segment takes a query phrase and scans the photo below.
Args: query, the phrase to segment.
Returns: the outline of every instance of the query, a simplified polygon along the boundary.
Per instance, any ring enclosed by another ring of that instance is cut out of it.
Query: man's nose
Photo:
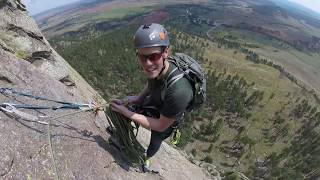
[[[147,57],[144,61],[144,64],[148,65],[152,65],[152,61],[148,58]]]

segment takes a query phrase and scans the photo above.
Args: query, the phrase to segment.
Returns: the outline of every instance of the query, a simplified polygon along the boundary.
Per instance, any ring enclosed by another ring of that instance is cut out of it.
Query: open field
[[[87,26],[102,22],[107,22],[111,20],[117,21],[124,17],[136,15],[141,15],[148,12],[161,8],[167,5],[181,4],[196,3],[206,3],[208,0],[179,0],[169,1],[163,0],[159,1],[155,0],[147,1],[136,0],[130,1],[125,0],[121,1],[109,1],[105,2],[97,3],[93,6],[86,6],[79,9],[75,7],[66,10],[62,12],[58,11],[52,14],[48,13],[51,16],[42,15],[36,18],[38,24],[43,32],[45,33],[46,37],[51,38],[51,37],[61,35],[68,32],[80,31]]]
[[[229,33],[242,44],[247,43],[253,44],[257,47],[253,48],[248,48],[250,49],[258,54],[262,57],[266,58],[272,61],[276,64],[278,64],[285,68],[285,70],[289,72],[297,78],[299,82],[312,89],[316,91],[319,96],[320,94],[320,60],[319,62],[320,55],[316,53],[310,53],[299,51],[287,44],[271,37],[250,31],[238,29],[228,28],[218,28],[217,31],[224,31]]]

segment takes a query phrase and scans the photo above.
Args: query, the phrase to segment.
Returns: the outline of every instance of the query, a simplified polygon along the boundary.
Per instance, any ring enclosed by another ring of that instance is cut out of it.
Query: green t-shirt
[[[150,90],[150,99],[152,103],[159,111],[163,115],[169,118],[174,118],[177,120],[181,119],[189,104],[193,98],[193,89],[188,79],[184,77],[180,78],[178,81],[171,85],[165,91],[163,102],[161,98],[161,91],[163,91],[165,87],[165,81],[168,77],[171,71],[173,71],[176,66],[173,63],[169,62],[169,66],[168,70],[164,76],[160,79],[148,79],[148,86]],[[169,78],[170,79],[176,73],[172,73]]]

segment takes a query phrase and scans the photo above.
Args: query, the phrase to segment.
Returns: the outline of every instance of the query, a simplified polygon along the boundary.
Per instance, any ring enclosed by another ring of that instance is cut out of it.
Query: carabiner
[[[5,105],[5,109],[4,107],[0,107],[2,111],[6,112],[7,113],[12,114],[23,119],[34,121],[37,121],[39,118],[37,116],[31,115],[21,111],[17,110],[17,109],[14,105],[16,104],[4,103],[3,102],[2,106]]]

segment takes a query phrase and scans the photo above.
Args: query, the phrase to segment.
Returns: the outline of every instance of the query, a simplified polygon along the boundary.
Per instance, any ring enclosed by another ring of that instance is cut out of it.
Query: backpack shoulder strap
[[[176,66],[169,74],[165,80],[164,81],[164,86],[162,90],[161,91],[161,99],[163,102],[166,92],[166,90],[180,79],[184,76],[184,73],[180,71]]]
[[[177,74],[171,78],[169,80],[167,83],[167,88],[168,88],[175,83],[184,76],[184,73],[181,73]]]

